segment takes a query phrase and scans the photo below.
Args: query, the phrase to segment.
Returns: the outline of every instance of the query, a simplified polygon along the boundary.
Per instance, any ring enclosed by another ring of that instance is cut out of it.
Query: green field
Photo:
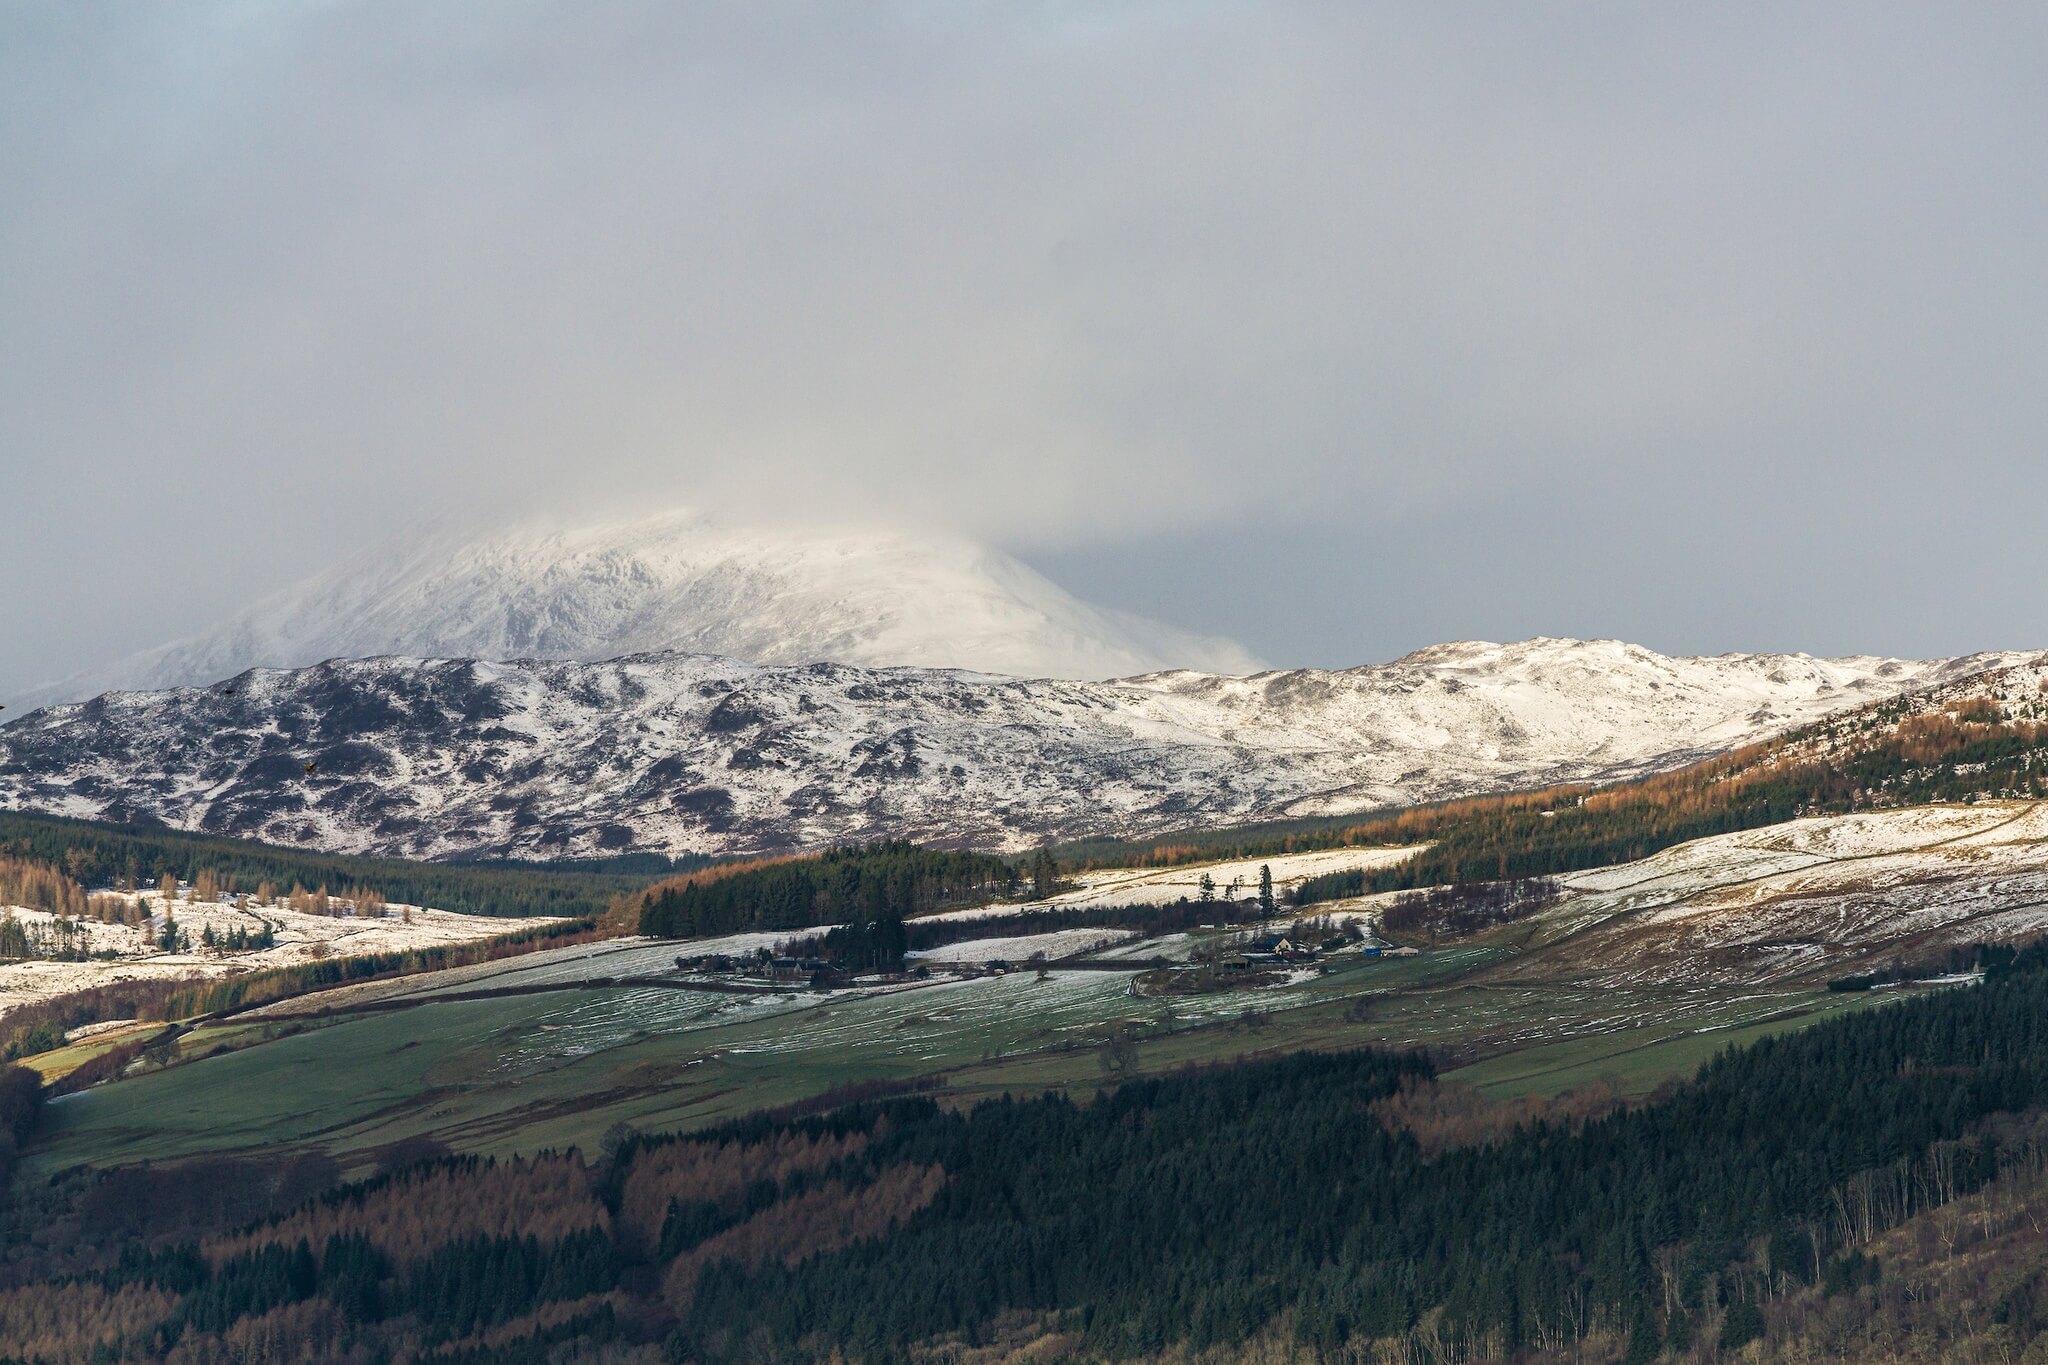
[[[22,1064],[36,1070],[48,1080],[68,1073],[84,1063],[119,1046],[162,1031],[165,1026],[158,1024],[111,1030],[69,1045],[24,1058]]]
[[[1356,960],[1288,986],[1173,999],[1133,997],[1123,972],[1074,971],[937,981],[885,991],[743,996],[650,986],[561,985],[539,993],[464,1000],[415,994],[398,1008],[301,1020],[233,1020],[201,1026],[182,1040],[182,1062],[54,1101],[26,1159],[31,1174],[214,1154],[272,1156],[315,1148],[363,1171],[383,1146],[427,1134],[461,1151],[496,1154],[594,1144],[617,1122],[649,1132],[688,1129],[861,1082],[940,1077],[950,1101],[1057,1088],[1085,1094],[1108,1077],[1308,1048],[1429,1047],[1449,1071],[1498,1095],[1556,1091],[1604,1077],[1635,1094],[1689,1071],[1726,1044],[1868,1004],[1872,998],[1814,993],[1492,984],[1487,973],[1510,949],[1471,945],[1404,959]],[[1130,1044],[1108,1059],[1103,1045],[1114,1031]]]
[[[46,1165],[107,1164],[210,1152],[270,1152],[281,1146],[318,1145],[348,1160],[411,1133],[431,1133],[465,1150],[495,1152],[589,1143],[614,1121],[655,1129],[688,1127],[858,1080],[915,1075],[982,1058],[1079,1039],[1129,1010],[1123,975],[1080,973],[1040,982],[1022,974],[876,995],[808,995],[771,1000],[644,988],[572,990],[488,1000],[440,1002],[314,1024],[276,1026],[282,1036],[59,1100],[51,1106],[36,1157]],[[204,1050],[220,1031],[203,1028],[186,1040],[187,1052]]]

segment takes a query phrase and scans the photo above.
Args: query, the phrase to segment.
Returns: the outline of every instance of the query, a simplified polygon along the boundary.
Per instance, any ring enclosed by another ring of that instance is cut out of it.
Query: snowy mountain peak
[[[526,523],[481,536],[445,533],[372,552],[261,601],[216,628],[39,690],[28,702],[72,700],[114,689],[151,689],[207,682],[256,666],[300,667],[331,658],[381,656],[597,660],[662,650],[713,654],[773,665],[829,661],[868,666],[958,667],[1024,677],[1107,678],[1180,667],[1245,673],[1258,665],[1241,647],[1077,600],[1017,560],[966,539],[881,533],[817,534],[735,527],[694,512],[673,512],[578,525]]]

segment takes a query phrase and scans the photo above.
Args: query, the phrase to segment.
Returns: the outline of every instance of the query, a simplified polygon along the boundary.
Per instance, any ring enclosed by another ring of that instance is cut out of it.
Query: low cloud
[[[41,678],[173,633],[426,514],[686,502],[734,517],[937,522],[1088,573],[1177,526],[1209,546],[1156,583],[1127,562],[1074,586],[1213,629],[1215,591],[1255,533],[1282,581],[1328,570],[1274,529],[1453,525],[1505,500],[1635,529],[1699,506],[1738,544],[1755,509],[1815,540],[1788,571],[1813,574],[1857,545],[1846,506],[1885,526],[1911,522],[1937,465],[1952,496],[2042,500],[2048,415],[2039,234],[2048,179],[2032,144],[2048,102],[2031,62],[2045,25],[2033,12],[1859,5],[1641,11],[1563,6],[431,5],[396,3],[14,8],[0,31],[0,528],[10,580],[0,625],[35,661],[6,671]],[[1574,582],[1526,591],[1509,566],[1442,564],[1438,596],[1543,631]],[[1311,622],[1253,645],[1274,658],[1386,652],[1369,620],[1322,639]],[[1968,526],[1887,547],[1929,574],[1967,549]],[[2038,636],[2047,622],[2014,591],[1997,605]],[[1873,617],[1874,648],[1912,636],[1912,623]]]

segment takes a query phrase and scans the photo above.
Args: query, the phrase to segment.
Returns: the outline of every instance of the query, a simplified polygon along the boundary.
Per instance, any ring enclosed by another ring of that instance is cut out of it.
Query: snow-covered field
[[[1142,959],[1163,958],[1177,962],[1189,961],[1200,939],[1190,933],[1177,933],[1149,939],[1133,939],[1095,954],[1101,960]]]
[[[1043,953],[1048,960],[1055,960],[1101,947],[1115,946],[1135,937],[1133,931],[1101,928],[1079,928],[1035,935],[973,940],[910,953],[908,957],[933,963],[984,963],[1001,959],[1021,963],[1037,953]]]
[[[1556,944],[1594,969],[1628,980],[1781,980],[1868,958],[1937,954],[1949,947],[1980,940],[2008,940],[2048,931],[2048,802],[1988,802],[1813,818],[1696,841],[1634,863],[1568,876],[1568,898],[1543,914],[1533,947]],[[1527,972],[1546,970],[1543,961],[1530,961]]]
[[[85,919],[74,920],[74,941],[83,951],[116,953],[112,959],[91,961],[30,960],[0,964],[0,1013],[19,1005],[89,987],[125,981],[193,977],[222,977],[259,969],[299,964],[329,956],[348,956],[471,941],[516,931],[543,921],[465,915],[418,907],[386,906],[382,913],[357,918],[352,912],[323,917],[274,906],[242,908],[227,902],[198,902],[179,899],[170,904],[171,917],[191,945],[173,953],[145,941],[143,927]],[[221,952],[206,949],[200,940],[206,928],[223,937],[238,928],[248,933],[259,932],[266,921],[273,927],[275,946],[260,950]],[[43,911],[18,907],[0,909],[0,915],[11,915],[33,939],[49,940],[55,936],[56,917]],[[156,892],[142,892],[140,907],[158,933],[164,924],[164,901]]]
[[[565,996],[534,1031],[519,1038],[503,1072],[544,1069],[652,1033],[695,1036],[709,1050],[732,1056],[775,1055],[805,1065],[842,1068],[851,1057],[870,1065],[895,1059],[925,1065],[956,1062],[979,1051],[1030,1051],[1066,1040],[1094,1042],[1105,1026],[1128,1021],[1155,1022],[1168,1011],[1181,1024],[1237,1017],[1250,1005],[1274,1006],[1278,990],[1244,990],[1166,1001],[1131,997],[1128,975],[1112,972],[1056,972],[1042,981],[1032,971],[971,978],[938,977],[927,983],[876,991],[735,996],[659,990],[594,992]]]

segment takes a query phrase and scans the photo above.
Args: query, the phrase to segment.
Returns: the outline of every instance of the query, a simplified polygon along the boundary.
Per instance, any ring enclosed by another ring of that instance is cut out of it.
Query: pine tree
[[[1046,900],[1053,895],[1057,885],[1057,865],[1049,849],[1042,847],[1035,854],[1032,862],[1031,873],[1034,900]]]

